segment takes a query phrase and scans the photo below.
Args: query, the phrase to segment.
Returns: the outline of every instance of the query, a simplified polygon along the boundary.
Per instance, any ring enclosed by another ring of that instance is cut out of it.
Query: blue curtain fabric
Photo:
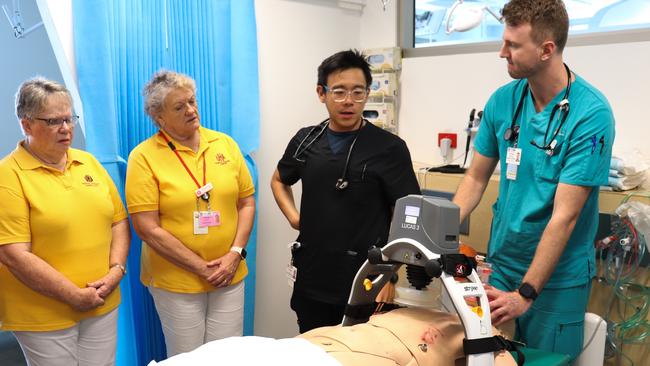
[[[79,88],[83,104],[87,149],[101,160],[119,187],[123,188],[126,159],[131,149],[157,131],[153,123],[144,113],[142,91],[144,85],[158,69],[164,68],[184,73],[194,78],[197,84],[197,94],[203,126],[227,133],[237,141],[245,157],[257,186],[257,171],[251,155],[259,146],[259,103],[256,32],[253,0],[112,0],[73,1],[74,41]],[[128,262],[129,271],[122,285],[123,298],[120,313],[118,340],[118,365],[145,365],[152,359],[160,360],[165,357],[164,342],[152,300],[139,281],[141,241],[134,235]],[[246,280],[245,335],[252,335],[253,328],[256,256],[256,227],[248,244],[250,274]]]

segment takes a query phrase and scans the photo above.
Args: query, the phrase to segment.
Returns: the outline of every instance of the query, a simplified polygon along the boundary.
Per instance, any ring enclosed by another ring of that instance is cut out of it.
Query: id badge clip
[[[294,266],[293,261],[293,257],[292,257],[287,265],[286,269],[286,273],[289,287],[293,289],[297,276],[297,268]],[[289,243],[288,247],[291,251],[292,253],[296,250],[300,248],[301,244],[300,242],[295,241],[290,243]]]
[[[201,187],[195,191],[196,196],[201,198],[206,201],[210,200],[209,199],[209,192],[213,189],[213,185],[209,181],[207,184]]]

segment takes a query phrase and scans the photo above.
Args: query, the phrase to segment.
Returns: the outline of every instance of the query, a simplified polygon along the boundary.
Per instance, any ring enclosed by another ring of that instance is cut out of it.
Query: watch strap
[[[523,297],[527,299],[532,300],[534,301],[538,296],[538,294],[534,287],[528,283],[524,282],[525,283],[522,283],[518,290],[519,294]]]
[[[239,254],[241,258],[241,259],[245,259],[247,254],[246,250],[245,249],[241,247],[234,246],[230,248],[231,253],[232,252],[235,252]]]
[[[123,265],[119,263],[114,263],[109,266],[109,270],[113,268],[119,268],[123,275],[126,275],[126,267]]]

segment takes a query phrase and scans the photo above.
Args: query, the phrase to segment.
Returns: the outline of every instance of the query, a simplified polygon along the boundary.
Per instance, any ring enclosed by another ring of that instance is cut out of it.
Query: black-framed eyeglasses
[[[50,118],[48,119],[35,117],[31,119],[36,120],[43,121],[49,127],[56,128],[60,128],[65,122],[69,127],[73,127],[77,125],[79,121],[79,116],[73,115],[69,117],[57,118]]]
[[[344,102],[349,95],[353,101],[359,103],[364,102],[368,94],[368,89],[359,87],[355,88],[351,90],[347,90],[343,88],[335,88],[331,89],[327,86],[324,87],[325,92],[331,94],[335,102]]]

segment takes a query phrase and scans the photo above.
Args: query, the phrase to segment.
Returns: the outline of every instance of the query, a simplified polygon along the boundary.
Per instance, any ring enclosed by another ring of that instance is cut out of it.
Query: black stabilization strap
[[[355,319],[367,319],[374,313],[377,306],[377,302],[370,302],[372,303],[352,305],[347,304],[344,311],[344,314],[349,317]]]
[[[463,350],[465,355],[478,354],[499,351],[504,350],[517,352],[517,362],[518,366],[524,365],[525,361],[524,354],[520,351],[519,347],[525,345],[522,343],[509,340],[499,335],[496,336],[469,340],[464,338],[463,343]]]
[[[468,277],[476,267],[476,262],[473,258],[465,256],[464,254],[443,254],[440,259],[442,266],[443,270],[448,274],[452,276],[459,277]]]

